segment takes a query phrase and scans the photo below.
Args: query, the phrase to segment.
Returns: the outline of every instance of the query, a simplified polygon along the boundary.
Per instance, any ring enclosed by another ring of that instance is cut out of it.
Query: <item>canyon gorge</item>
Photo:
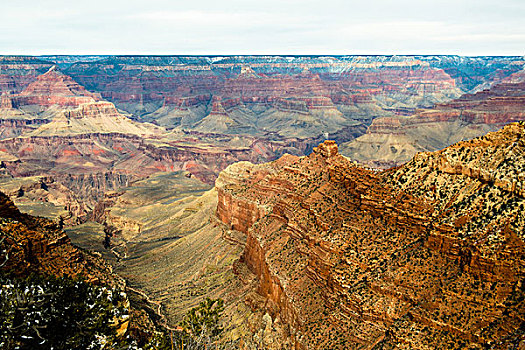
[[[144,332],[145,327],[175,329],[190,309],[207,298],[224,300],[221,341],[240,349],[508,349],[524,347],[524,279],[525,61],[524,57],[392,56],[0,56],[0,192],[0,216],[12,250],[6,270],[87,276],[96,283],[127,289],[139,306],[133,312],[129,332]]]

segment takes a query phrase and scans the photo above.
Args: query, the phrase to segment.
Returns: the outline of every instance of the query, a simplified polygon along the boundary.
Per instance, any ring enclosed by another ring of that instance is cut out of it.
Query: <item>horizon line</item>
[[[108,54],[98,53],[88,54],[84,53],[80,54],[56,53],[42,54],[24,54],[11,53],[7,54],[0,54],[0,57],[49,57],[53,56],[60,57],[68,57],[72,56],[85,57],[95,56],[132,57],[240,57],[245,57],[249,56],[254,57],[327,57],[346,57],[350,56],[377,57],[379,56],[394,57],[398,56],[403,57],[419,56],[423,57],[440,56],[476,57],[523,57],[525,60],[525,54],[511,54],[478,54],[474,55],[466,54],[448,54],[444,53],[428,54],[420,54],[416,53],[410,54],[397,54],[393,53],[375,54],[366,54],[362,53],[350,54],[288,54],[284,53],[258,54],[150,54],[146,53],[142,54],[114,54],[116,53]]]

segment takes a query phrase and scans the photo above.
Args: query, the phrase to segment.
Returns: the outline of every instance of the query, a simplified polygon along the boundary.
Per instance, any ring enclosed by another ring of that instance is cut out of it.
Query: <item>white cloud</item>
[[[432,53],[477,55],[486,54],[502,55],[506,54],[525,55],[525,0],[500,0],[496,3],[488,0],[443,0],[439,2],[427,0],[370,0],[365,2],[354,0],[277,0],[181,1],[159,0],[142,1],[136,0],[123,1],[105,0],[77,1],[53,0],[27,0],[17,3],[13,1],[3,4],[0,13],[0,54],[20,53],[31,54],[62,53],[94,54],[342,54],[419,54]]]

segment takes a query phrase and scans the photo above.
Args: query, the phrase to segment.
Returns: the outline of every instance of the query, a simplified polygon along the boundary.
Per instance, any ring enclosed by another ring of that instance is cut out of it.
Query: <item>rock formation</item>
[[[40,136],[69,136],[81,134],[106,134],[110,133],[136,135],[142,136],[163,133],[164,129],[148,123],[139,123],[131,120],[118,112],[113,104],[108,102],[94,102],[81,104],[75,109],[65,111],[54,118],[49,123],[42,125],[34,131],[25,133],[23,137]]]
[[[281,57],[240,57],[219,58],[195,57],[168,57],[164,58],[144,57],[112,57],[96,62],[77,63],[68,67],[67,73],[89,88],[100,93],[119,107],[146,121],[155,122],[167,127],[176,127],[211,132],[263,134],[267,132],[275,132],[284,135],[293,131],[292,135],[305,137],[337,132],[344,128],[361,125],[363,121],[379,115],[390,115],[399,110],[428,106],[459,96],[461,92],[455,85],[455,81],[442,70],[432,67],[424,61],[411,57],[397,58],[375,57],[297,57],[292,60]],[[224,110],[217,115],[217,100],[223,104]],[[187,99],[192,102],[180,104]],[[214,121],[220,126],[214,128]],[[301,121],[294,123],[298,116]]]
[[[0,254],[1,269],[23,277],[33,273],[49,274],[53,275],[84,276],[90,281],[103,284],[122,285],[123,281],[114,276],[102,260],[94,256],[85,255],[72,245],[68,237],[57,224],[49,220],[20,213],[11,200],[4,194],[0,192],[0,219],[2,243],[3,248]]]
[[[525,249],[523,230],[525,224],[522,168],[524,163],[525,124],[512,124],[499,131],[474,140],[456,144],[440,152],[420,154],[405,166],[384,172],[376,172],[357,167],[340,155],[334,142],[320,144],[309,157],[285,156],[275,162],[259,165],[238,162],[222,172],[216,183],[218,195],[217,217],[224,223],[246,235],[246,245],[241,260],[258,278],[257,290],[266,300],[262,308],[271,315],[273,321],[287,325],[279,331],[281,337],[293,340],[297,348],[348,349],[389,349],[401,345],[411,349],[481,348],[490,344],[496,348],[515,346],[523,339],[524,295],[523,285]]]
[[[83,103],[88,103],[100,100],[100,96],[89,92],[82,86],[77,83],[70,77],[56,70],[55,65],[45,73],[41,75],[33,82],[28,85],[16,98],[17,105],[37,105],[43,107],[48,107],[54,105],[58,105],[64,107],[76,107]]]
[[[55,65],[52,62],[46,61],[39,58],[27,56],[0,56],[0,91],[10,93],[19,93],[39,76],[47,71]]]
[[[47,121],[35,117],[26,113],[20,109],[16,108],[17,106],[12,95],[5,92],[1,94],[0,101],[0,139],[15,137],[20,135],[26,132],[31,131]]]
[[[455,142],[483,135],[490,131],[494,131],[511,122],[525,120],[525,84],[522,73],[518,72],[508,77],[508,82],[503,82],[492,86],[489,90],[485,90],[472,94],[467,94],[459,98],[444,104],[438,104],[431,109],[420,110],[415,114],[409,117],[390,117],[374,119],[365,134],[353,140],[342,145],[341,152],[352,159],[368,166],[386,168],[404,163],[418,152],[425,151],[434,151],[445,147]]]
[[[400,344],[413,349],[480,347],[497,343],[496,348],[516,343],[522,335],[523,224],[522,125],[513,125],[494,135],[453,146],[441,152],[419,154],[409,164],[382,173],[359,168],[339,154],[334,142],[324,142],[305,158],[319,141],[331,137],[342,143],[369,132],[357,141],[354,154],[364,154],[360,160],[370,165],[390,166],[409,160],[415,152],[434,150],[464,138],[480,135],[523,117],[522,58],[390,57],[238,57],[100,57],[83,61],[55,57],[58,68],[40,59],[2,57],[0,64],[1,107],[0,184],[24,211],[77,223],[90,217],[116,230],[111,238],[112,254],[102,248],[104,228],[90,223],[70,229],[78,244],[118,257],[115,268],[153,301],[173,326],[189,308],[207,296],[226,299],[227,334],[247,348],[389,348]],[[222,170],[214,190],[205,192]],[[173,129],[169,131],[143,122],[147,121]],[[51,252],[38,238],[35,245]],[[464,69],[474,62],[477,68],[472,71]],[[254,165],[282,157],[270,164]],[[17,223],[8,227],[23,231]]]

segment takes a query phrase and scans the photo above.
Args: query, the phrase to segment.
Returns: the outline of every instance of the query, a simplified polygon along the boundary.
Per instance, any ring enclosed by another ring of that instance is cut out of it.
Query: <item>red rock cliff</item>
[[[513,125],[478,141],[452,147],[442,152],[419,157],[405,167],[382,174],[355,167],[337,153],[337,147],[332,141],[321,144],[309,157],[286,156],[277,161],[263,165],[235,164],[222,173],[216,183],[219,195],[217,214],[220,220],[247,234],[247,242],[242,260],[259,278],[258,292],[268,299],[267,307],[272,317],[279,318],[289,326],[286,336],[294,339],[297,348],[344,349],[354,348],[383,349],[402,344],[412,349],[429,349],[480,346],[499,340],[502,347],[519,342],[524,309],[522,284],[525,247],[523,233],[523,195],[501,184],[504,179],[516,188],[523,188],[523,179],[513,174],[511,161],[523,164],[524,125]],[[491,181],[477,174],[490,171],[497,180]],[[509,147],[518,158],[501,163],[508,158]],[[446,155],[449,163],[437,161]],[[445,165],[463,163],[462,167]]]

